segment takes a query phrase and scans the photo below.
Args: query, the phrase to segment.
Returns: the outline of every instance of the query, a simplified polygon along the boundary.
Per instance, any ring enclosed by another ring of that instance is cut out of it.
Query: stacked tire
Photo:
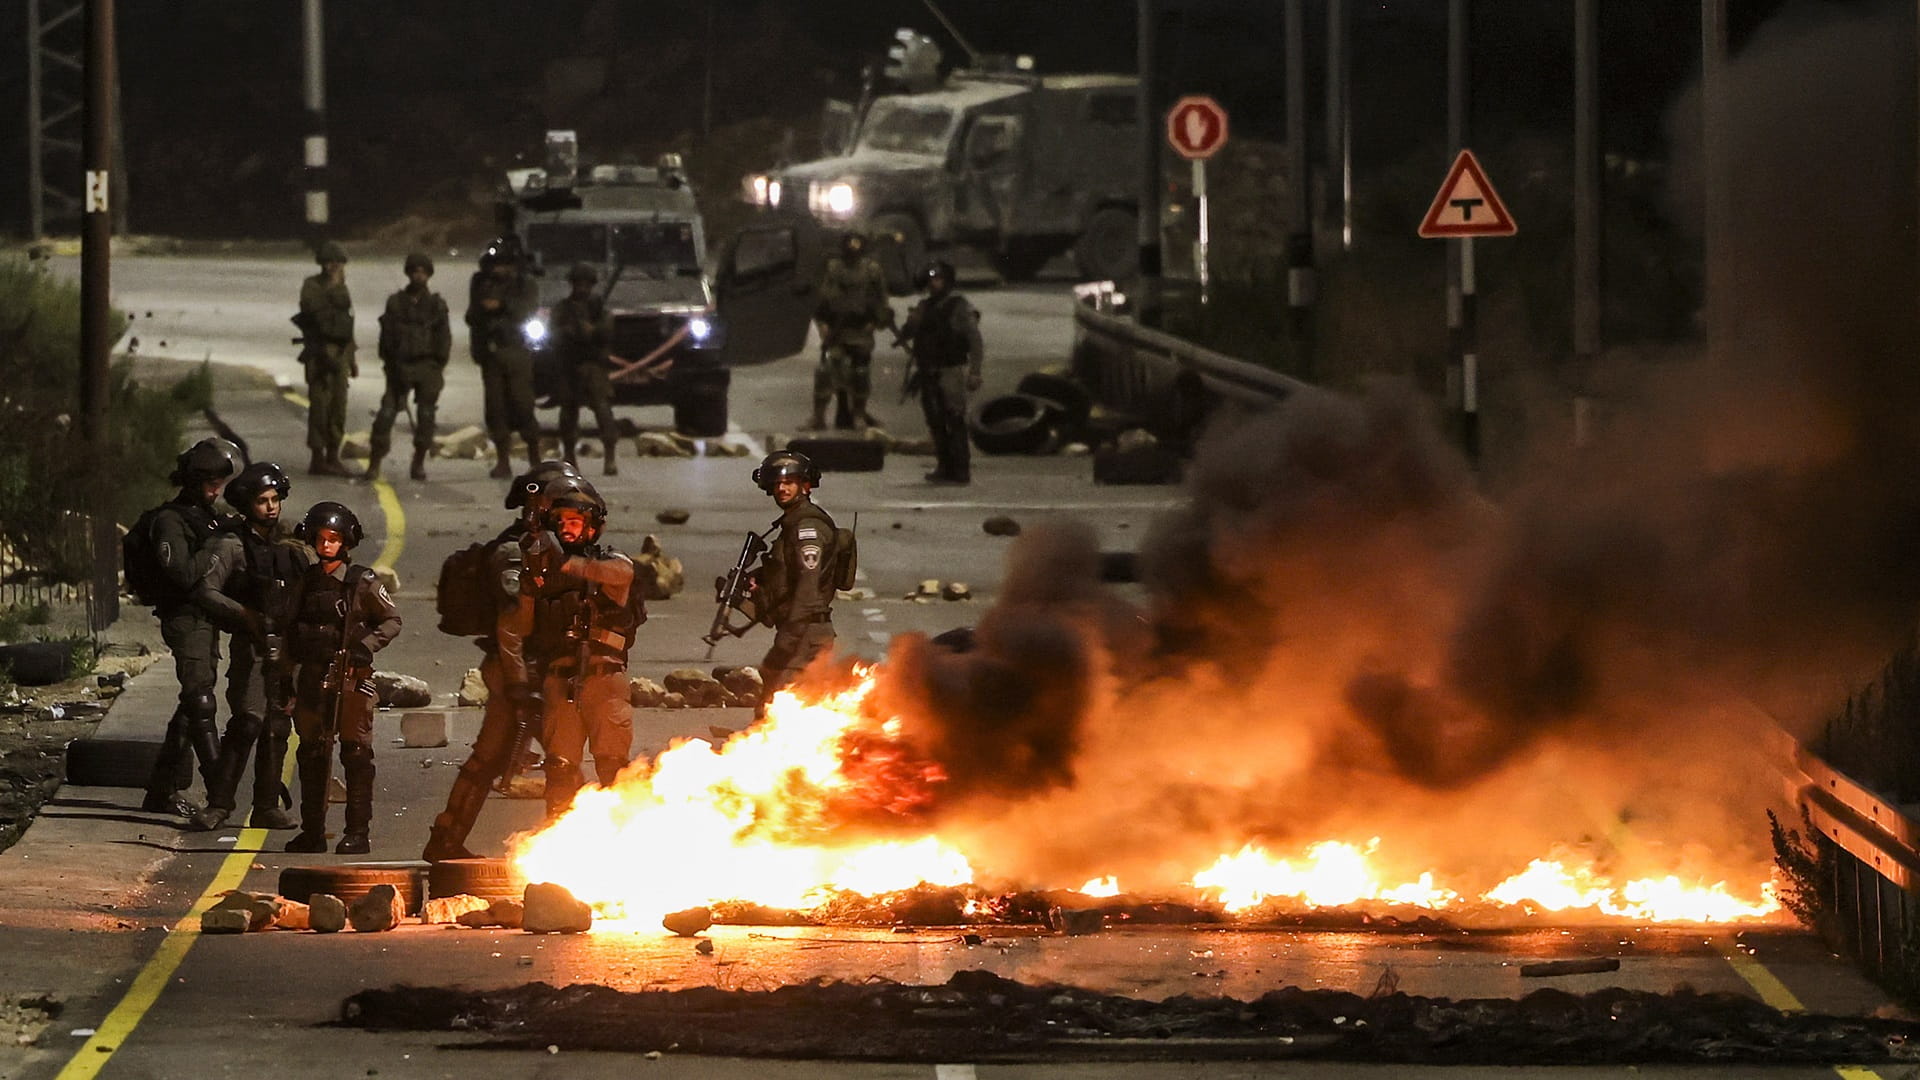
[[[1014,393],[985,400],[974,412],[968,424],[973,443],[983,453],[999,455],[1045,453],[1065,442],[1078,440],[1091,415],[1092,399],[1087,390],[1068,376],[1036,371],[1021,379]]]

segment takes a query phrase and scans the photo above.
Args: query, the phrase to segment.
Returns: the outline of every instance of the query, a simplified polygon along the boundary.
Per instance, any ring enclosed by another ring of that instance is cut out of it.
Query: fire
[[[651,762],[630,767],[612,787],[587,787],[564,816],[541,831],[515,838],[513,857],[528,880],[557,882],[593,905],[601,918],[649,926],[675,910],[730,901],[801,910],[823,906],[838,893],[887,894],[923,885],[958,888],[976,880],[968,855],[938,834],[929,812],[946,777],[940,768],[910,747],[897,718],[881,716],[868,702],[876,680],[869,668],[856,670],[851,686],[809,701],[786,691],[774,696],[765,719],[717,746],[701,738],[678,742]],[[1334,838],[1311,844],[1293,858],[1276,857],[1254,843],[1220,856],[1186,883],[1214,898],[1227,912],[1244,913],[1271,902],[1313,908],[1390,905],[1423,910],[1552,912],[1656,922],[1727,922],[1773,918],[1782,909],[1771,884],[1761,885],[1757,898],[1742,898],[1723,882],[1686,881],[1674,874],[1616,882],[1593,867],[1543,858],[1484,892],[1463,892],[1443,884],[1437,870],[1395,876],[1382,870],[1378,836],[1360,844]],[[1077,891],[1096,898],[1120,895],[1119,878],[1108,874],[1090,879]],[[970,917],[992,909],[975,895],[963,903]]]

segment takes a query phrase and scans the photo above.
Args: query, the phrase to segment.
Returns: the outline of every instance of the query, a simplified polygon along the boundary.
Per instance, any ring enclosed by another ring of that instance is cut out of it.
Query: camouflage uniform
[[[910,343],[917,371],[917,381],[924,418],[936,452],[937,466],[927,479],[961,483],[970,482],[970,446],[967,422],[969,388],[980,383],[984,347],[978,327],[979,314],[969,302],[949,285],[944,291],[921,300],[909,316],[902,334]]]
[[[501,461],[495,472],[505,479],[508,446],[512,435],[519,434],[527,444],[530,461],[539,461],[539,432],[535,414],[532,360],[523,335],[523,326],[538,308],[537,292],[530,278],[519,272],[502,278],[482,269],[473,276],[470,287],[470,303],[464,318],[469,326],[472,352],[483,373],[485,424]],[[488,310],[486,301],[498,301],[498,307]]]
[[[813,316],[822,326],[822,357],[814,379],[812,427],[824,428],[826,406],[838,396],[840,402],[835,426],[863,428],[870,422],[865,407],[871,392],[871,364],[876,329],[893,324],[894,315],[887,299],[884,275],[878,262],[870,258],[851,259],[843,257],[829,260],[819,291],[820,299]]]
[[[385,376],[385,391],[373,423],[370,440],[370,474],[377,474],[378,463],[391,449],[391,433],[397,414],[405,408],[410,393],[416,404],[413,441],[417,462],[433,449],[437,402],[444,385],[444,370],[450,356],[451,343],[448,308],[444,299],[424,286],[410,285],[390,295],[380,321],[379,353]]]
[[[831,648],[836,636],[831,621],[831,606],[835,596],[835,525],[831,516],[809,498],[803,497],[792,503],[774,523],[780,531],[755,575],[755,608],[761,622],[774,628],[775,640],[760,664],[766,698],[793,681],[820,652]]]
[[[299,304],[305,342],[301,356],[305,371],[309,402],[307,445],[317,463],[331,464],[342,475],[345,471],[338,466],[340,446],[344,436],[349,380],[357,368],[353,309],[350,293],[344,282],[332,285],[324,271],[304,279]]]
[[[605,456],[605,473],[615,475],[618,437],[613,407],[608,355],[614,322],[602,299],[594,295],[583,300],[570,296],[553,306],[550,323],[554,350],[563,379],[564,390],[559,413],[559,431],[566,460],[575,462],[581,404],[593,409]]]
[[[210,508],[182,493],[166,504],[152,522],[152,541],[168,589],[154,610],[159,619],[164,642],[173,655],[179,686],[177,706],[168,722],[158,758],[149,780],[145,806],[156,811],[191,785],[192,766],[196,757],[209,792],[216,786],[218,751],[217,703],[215,694],[220,656],[219,632],[207,610],[196,601],[195,592],[202,563],[201,550],[211,543],[220,525]]]
[[[289,637],[290,656],[296,665],[293,725],[300,739],[296,756],[300,775],[302,836],[324,836],[328,789],[334,745],[337,738],[347,792],[345,834],[365,836],[370,823],[374,779],[373,716],[378,700],[372,682],[373,654],[396,638],[402,627],[396,606],[371,569],[342,562],[330,573],[316,563],[300,576],[291,606],[295,614]],[[333,671],[344,628],[349,660],[344,673]],[[329,673],[344,676],[337,685],[329,685]]]

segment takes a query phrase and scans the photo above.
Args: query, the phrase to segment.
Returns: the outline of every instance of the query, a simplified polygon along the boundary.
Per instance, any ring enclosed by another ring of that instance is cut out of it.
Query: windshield
[[[695,250],[694,231],[691,223],[683,222],[631,224],[616,226],[613,239],[616,262],[629,267],[642,266],[697,270],[700,262],[699,253]]]
[[[952,111],[946,108],[880,101],[875,103],[862,127],[860,147],[867,150],[900,152],[930,156],[944,156],[947,150],[949,131],[952,121]]]
[[[599,265],[607,262],[606,226],[594,224],[534,223],[527,228],[527,244],[532,251],[538,252],[546,265],[564,267],[577,262],[587,262]]]

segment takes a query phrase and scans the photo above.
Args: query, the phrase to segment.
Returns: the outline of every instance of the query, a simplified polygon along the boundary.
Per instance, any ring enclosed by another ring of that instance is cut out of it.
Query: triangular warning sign
[[[1517,231],[1517,226],[1470,150],[1463,149],[1456,158],[1418,230],[1419,236],[1427,238],[1448,238],[1514,235]]]

